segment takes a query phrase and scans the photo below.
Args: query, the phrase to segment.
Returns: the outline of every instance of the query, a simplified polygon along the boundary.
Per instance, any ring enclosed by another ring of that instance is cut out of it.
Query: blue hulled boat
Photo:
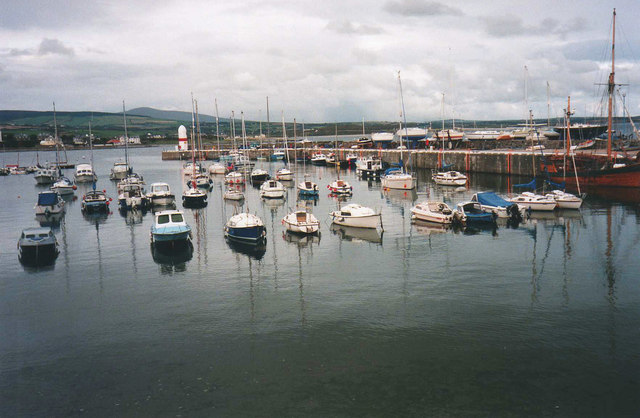
[[[155,221],[151,228],[151,239],[153,244],[158,245],[165,245],[174,246],[178,244],[186,244],[191,238],[191,227],[185,222],[183,212],[176,210],[167,210],[156,213],[155,217]]]

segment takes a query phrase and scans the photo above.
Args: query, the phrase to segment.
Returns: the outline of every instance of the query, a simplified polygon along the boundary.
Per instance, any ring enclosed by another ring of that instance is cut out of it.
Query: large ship
[[[572,130],[565,128],[572,126],[570,122],[570,97],[568,102],[564,135],[566,148],[564,155],[556,155],[549,157],[544,169],[548,170],[551,180],[558,183],[565,182],[570,188],[589,187],[615,187],[640,188],[640,164],[637,156],[620,155],[612,152],[612,128],[613,98],[615,91],[615,22],[616,12],[614,8],[613,15],[612,59],[611,72],[608,79],[608,121],[606,129],[607,135],[607,154],[583,153],[576,153],[572,156],[571,145]]]

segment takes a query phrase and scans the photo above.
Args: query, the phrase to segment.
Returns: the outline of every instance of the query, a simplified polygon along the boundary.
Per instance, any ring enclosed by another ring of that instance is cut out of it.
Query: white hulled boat
[[[66,177],[62,176],[51,186],[51,190],[56,192],[61,195],[68,195],[73,194],[77,187],[71,180]]]
[[[555,199],[536,194],[529,192],[524,192],[508,201],[517,204],[522,211],[524,209],[536,211],[553,211],[558,205]]]
[[[155,214],[155,221],[151,228],[151,238],[152,244],[160,246],[164,245],[173,247],[177,245],[187,244],[191,237],[191,227],[185,222],[183,212],[176,210],[161,211]]]
[[[80,164],[76,166],[75,178],[75,182],[77,183],[92,182],[97,181],[97,177],[94,172],[91,164]]]
[[[554,190],[546,195],[547,198],[555,200],[557,204],[559,209],[580,209],[583,199],[575,195],[559,190]]]
[[[285,194],[285,189],[282,183],[276,180],[268,180],[260,186],[260,192],[259,190],[260,197],[265,198],[284,198]]]
[[[166,206],[175,205],[175,195],[171,192],[169,184],[162,182],[157,182],[150,185],[150,192],[146,195],[150,202],[151,206]]]
[[[444,172],[437,172],[432,175],[432,179],[436,184],[448,186],[462,186],[466,185],[467,181],[467,176],[459,172],[455,171],[448,171]]]
[[[332,211],[329,215],[333,223],[339,225],[362,228],[377,228],[381,223],[381,213],[375,211],[371,208],[359,205],[360,204],[349,204],[335,211]]]
[[[462,222],[465,222],[461,215],[456,211],[452,210],[446,203],[434,201],[425,201],[411,208],[412,218],[417,220],[446,224],[452,224],[456,219]]]
[[[312,213],[308,213],[305,209],[298,209],[286,215],[282,221],[287,231],[295,233],[306,234],[313,234],[318,232],[320,227],[320,222]]]
[[[38,199],[37,203],[35,207],[35,211],[36,215],[44,215],[48,216],[63,213],[65,209],[65,203],[58,193],[54,191],[45,191],[38,194]]]

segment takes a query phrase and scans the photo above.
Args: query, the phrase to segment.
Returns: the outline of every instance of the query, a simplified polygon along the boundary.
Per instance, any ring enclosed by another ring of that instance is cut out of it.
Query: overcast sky
[[[330,0],[137,1],[35,0],[5,0],[0,13],[0,109],[49,110],[54,99],[58,110],[120,111],[123,98],[128,108],[144,106],[170,110],[190,110],[190,91],[199,101],[200,113],[215,114],[214,97],[218,100],[220,117],[244,110],[247,119],[266,119],[266,95],[270,98],[271,121],[278,120],[283,110],[287,121],[321,122],[399,119],[398,70],[401,74],[407,119],[415,121],[440,119],[443,92],[446,116],[470,120],[520,118],[525,116],[525,83],[534,117],[547,118],[547,81],[550,85],[551,116],[560,116],[570,94],[577,115],[593,115],[600,103],[598,82],[605,82],[609,70],[612,9],[617,8],[616,80],[626,84],[627,105],[633,114],[640,114],[640,4],[638,0],[526,1]]]

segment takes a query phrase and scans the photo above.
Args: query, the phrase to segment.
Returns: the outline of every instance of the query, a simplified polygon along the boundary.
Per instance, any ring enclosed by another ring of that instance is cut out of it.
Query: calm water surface
[[[320,238],[298,238],[285,235],[280,220],[295,203],[295,190],[289,189],[287,202],[261,202],[256,188],[248,187],[247,206],[267,223],[268,239],[265,251],[249,252],[230,247],[223,238],[223,225],[235,208],[222,200],[223,181],[216,179],[205,210],[186,210],[187,221],[194,229],[193,254],[153,255],[148,239],[153,214],[121,216],[114,201],[112,214],[105,218],[84,218],[78,200],[68,200],[67,213],[55,231],[62,250],[53,267],[34,269],[20,265],[15,244],[23,227],[37,226],[33,208],[39,188],[31,175],[0,178],[0,416],[357,416],[640,416],[640,230],[639,205],[590,196],[581,210],[533,217],[513,229],[502,224],[495,230],[443,230],[422,224],[412,224],[409,210],[416,200],[435,198],[454,204],[481,190],[507,191],[507,178],[472,175],[469,189],[440,188],[427,181],[428,172],[420,173],[419,194],[382,193],[378,183],[359,180],[348,170],[339,174],[354,185],[353,201],[383,210],[384,234],[331,228],[326,216],[337,204],[324,190],[335,177],[334,169],[306,166],[306,170],[323,190],[312,211],[323,221]],[[161,162],[159,148],[133,149],[132,164],[148,183],[166,180],[179,197],[183,186],[180,162]],[[108,170],[123,150],[95,151],[98,186],[115,198],[115,184],[108,180]],[[70,162],[88,161],[89,151],[69,152]],[[20,153],[21,162],[31,163],[35,153]],[[14,163],[16,153],[5,153],[6,163]],[[281,164],[261,163],[273,173]],[[89,186],[81,186],[76,193],[79,199]],[[41,153],[41,160],[55,158]]]

